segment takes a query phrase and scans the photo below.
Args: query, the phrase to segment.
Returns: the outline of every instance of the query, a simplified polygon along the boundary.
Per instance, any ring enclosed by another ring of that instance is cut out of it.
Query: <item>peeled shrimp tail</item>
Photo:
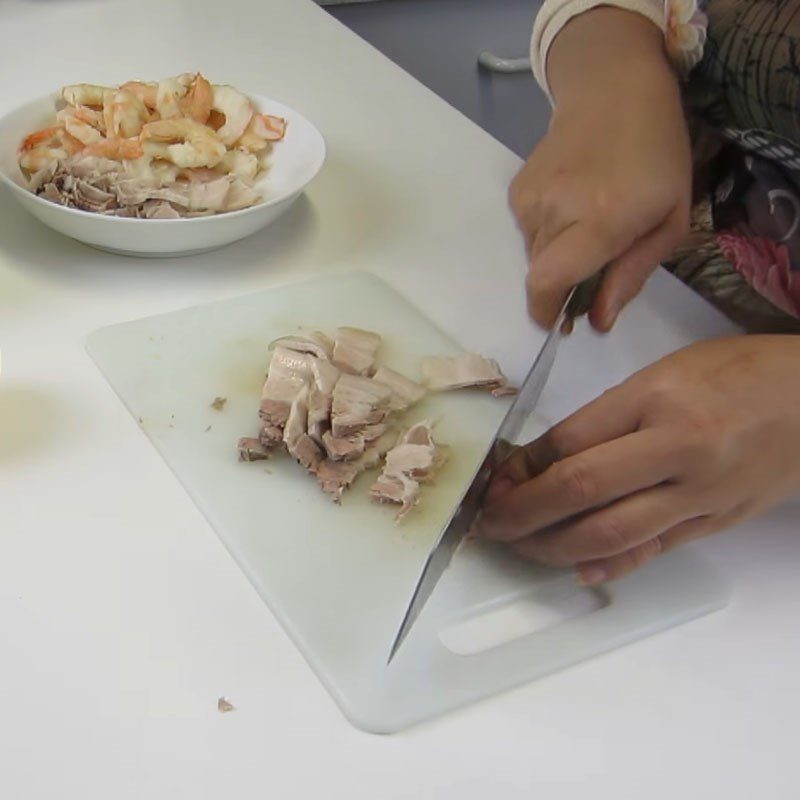
[[[195,121],[203,124],[207,123],[211,112],[213,99],[213,91],[210,83],[205,77],[198,73],[193,79],[191,86],[186,96],[182,99],[181,104],[184,114]]]
[[[284,138],[287,125],[286,120],[283,118],[267,114],[254,115],[253,121],[254,123],[254,131],[260,136],[268,141],[278,141]]]
[[[267,148],[270,142],[281,140],[285,134],[286,122],[283,118],[264,114],[254,114],[245,131],[236,143],[236,147],[252,153],[257,153]]]

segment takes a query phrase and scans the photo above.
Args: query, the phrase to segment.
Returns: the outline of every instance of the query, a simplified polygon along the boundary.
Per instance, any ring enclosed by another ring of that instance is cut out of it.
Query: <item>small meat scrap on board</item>
[[[346,326],[337,328],[334,340],[332,359],[334,364],[346,373],[357,375],[370,375],[374,370],[376,355],[382,339],[378,334],[360,329]]]
[[[393,411],[401,412],[406,410],[421,401],[426,393],[425,387],[390,368],[385,366],[380,366],[373,376],[374,380],[389,387],[392,391],[391,407]]]
[[[384,468],[372,487],[371,492],[373,499],[379,502],[395,504],[400,506],[396,518],[400,521],[419,501],[421,484],[432,482],[435,473],[446,460],[447,450],[434,442],[430,424],[423,422],[415,425],[402,436],[396,446],[387,453]]]
[[[217,703],[217,708],[220,713],[229,713],[235,710],[235,706],[224,697],[219,697]]]
[[[495,397],[516,393],[517,390],[509,385],[497,362],[474,353],[467,353],[459,356],[430,356],[423,358],[421,365],[423,384],[431,391],[435,392],[474,387],[490,390]]]
[[[258,438],[248,437],[241,437],[238,442],[239,460],[248,462],[268,459],[270,456],[270,449],[264,446]]]

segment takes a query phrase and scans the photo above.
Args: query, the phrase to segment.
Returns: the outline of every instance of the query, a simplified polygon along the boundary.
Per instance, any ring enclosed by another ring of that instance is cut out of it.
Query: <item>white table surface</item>
[[[714,798],[789,797],[798,743],[800,636],[798,504],[790,504],[746,527],[700,544],[735,588],[731,606],[723,611],[393,737],[373,737],[350,727],[83,351],[84,336],[99,326],[261,289],[304,276],[358,267],[379,273],[466,346],[497,355],[518,379],[542,337],[526,321],[521,289],[525,258],[505,203],[505,187],[519,164],[514,156],[306,0],[130,2],[0,1],[0,111],[73,80],[114,81],[194,70],[284,100],[315,121],[327,138],[331,159],[307,196],[275,228],[221,251],[186,260],[142,261],[103,255],[47,231],[0,194],[0,640],[0,796],[7,798],[366,798]],[[687,340],[728,330],[719,317],[666,275],[658,275],[610,338],[575,335],[563,350],[548,402],[563,412]],[[216,712],[220,694],[237,705],[234,714]]]

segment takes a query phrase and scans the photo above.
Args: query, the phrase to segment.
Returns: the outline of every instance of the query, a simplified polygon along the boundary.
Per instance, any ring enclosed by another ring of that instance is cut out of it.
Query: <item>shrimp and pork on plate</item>
[[[273,145],[284,138],[287,126],[285,118],[262,113],[248,96],[231,86],[213,84],[200,73],[188,73],[154,82],[130,81],[115,87],[86,84],[63,86],[52,125],[28,134],[19,145],[18,162],[30,190],[42,198],[69,207],[110,216],[150,219],[172,219],[211,215],[245,209],[262,201],[255,182],[268,168]]]

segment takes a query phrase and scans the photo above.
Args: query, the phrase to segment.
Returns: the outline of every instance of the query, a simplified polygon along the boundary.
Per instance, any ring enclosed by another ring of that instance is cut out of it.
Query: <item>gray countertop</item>
[[[329,8],[330,13],[523,158],[547,129],[550,111],[549,104],[530,73],[503,74],[490,72],[478,66],[478,54],[486,49],[499,56],[512,58],[527,57],[533,21],[540,5],[539,0],[384,0],[375,3],[368,0]]]

